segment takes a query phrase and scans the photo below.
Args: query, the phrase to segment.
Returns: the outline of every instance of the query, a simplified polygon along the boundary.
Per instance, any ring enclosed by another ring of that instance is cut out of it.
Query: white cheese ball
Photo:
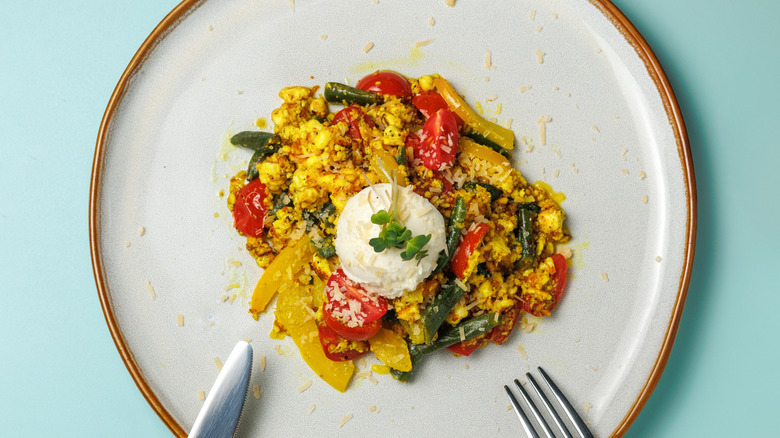
[[[445,221],[442,215],[428,200],[414,192],[411,187],[398,187],[398,201],[399,217],[404,226],[412,232],[412,236],[431,234],[431,239],[423,249],[428,251],[428,255],[420,260],[403,261],[401,257],[402,249],[392,247],[378,254],[368,242],[373,238],[378,237],[381,230],[380,226],[371,222],[371,216],[380,210],[390,211],[392,184],[376,184],[366,188],[348,200],[338,220],[337,233],[334,244],[344,272],[350,279],[387,298],[396,298],[417,287],[419,283],[429,276],[435,268],[439,253],[446,249],[445,230]]]

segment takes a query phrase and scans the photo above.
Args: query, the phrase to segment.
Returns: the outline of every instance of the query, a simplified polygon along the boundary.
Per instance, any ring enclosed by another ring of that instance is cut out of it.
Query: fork
[[[541,376],[578,433],[581,438],[594,438],[592,434],[576,411],[543,369],[538,367],[539,372]],[[574,438],[545,394],[530,373],[526,373],[528,380],[552,419],[566,438]],[[546,437],[555,438],[552,430],[519,381],[515,378],[514,382],[519,390],[523,400],[530,410]],[[528,437],[535,438],[540,438],[533,425],[508,386],[504,385],[506,391]]]

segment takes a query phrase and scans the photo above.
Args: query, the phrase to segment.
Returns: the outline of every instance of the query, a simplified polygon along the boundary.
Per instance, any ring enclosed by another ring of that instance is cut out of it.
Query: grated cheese
[[[259,358],[259,360],[260,370],[264,372],[266,367],[266,357],[263,355],[262,354]]]
[[[312,382],[311,380],[306,380],[298,389],[298,393],[303,392],[311,386]]]
[[[347,414],[339,423],[339,428],[343,427],[345,424],[353,418],[353,415],[351,414]]]
[[[217,368],[220,370],[222,369],[223,365],[220,359],[216,357],[214,357],[213,360]]]
[[[177,313],[177,325],[180,327],[184,325],[184,319],[183,315],[179,313],[178,315]]]
[[[315,409],[316,408],[316,404],[313,403],[309,408],[307,414],[307,415],[311,415]]]
[[[201,390],[197,391],[197,396],[200,401],[204,401],[206,397],[205,392]]]
[[[263,391],[259,388],[259,385],[255,384],[253,386],[253,395],[255,399],[259,399]]]
[[[156,299],[156,293],[154,289],[149,280],[145,280],[145,286],[150,297],[154,300]]]
[[[542,145],[546,145],[546,124],[552,121],[552,119],[549,115],[545,115],[540,117],[537,121],[537,123],[540,127],[540,141]]]
[[[369,42],[364,46],[363,51],[364,53],[368,53],[374,46],[374,44],[373,42]]]
[[[538,64],[543,64],[544,62],[544,56],[546,55],[544,52],[537,50],[535,52],[537,59]]]

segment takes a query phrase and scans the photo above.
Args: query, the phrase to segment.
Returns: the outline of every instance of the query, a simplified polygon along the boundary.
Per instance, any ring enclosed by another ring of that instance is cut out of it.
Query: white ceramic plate
[[[224,360],[237,340],[251,338],[257,364],[265,356],[265,371],[255,364],[251,382],[263,390],[258,400],[250,395],[240,428],[241,436],[362,436],[366,434],[435,436],[448,429],[460,436],[516,436],[521,429],[502,387],[541,364],[553,376],[598,436],[623,434],[644,404],[664,368],[682,308],[692,261],[695,226],[695,188],[684,128],[669,85],[650,50],[626,19],[609,3],[578,1],[459,0],[450,8],[442,1],[357,1],[185,1],[159,25],[131,62],[109,104],[98,139],[91,192],[91,236],[95,274],[107,320],[120,352],[140,389],[175,434],[188,432],[200,407],[197,391],[208,391],[218,373],[215,358]],[[249,153],[224,147],[227,133],[249,128],[279,105],[278,90],[289,85],[323,85],[328,81],[355,81],[378,68],[393,69],[412,77],[435,72],[446,76],[471,104],[479,101],[488,117],[510,124],[516,135],[516,163],[529,181],[543,180],[565,194],[574,260],[565,297],[551,317],[540,321],[532,334],[514,333],[506,346],[486,348],[467,358],[443,353],[426,358],[412,383],[400,384],[387,375],[373,375],[378,384],[357,377],[343,395],[318,379],[302,360],[290,338],[279,342],[268,337],[273,318],[269,312],[255,322],[248,314],[247,298],[261,272],[243,247],[245,241],[231,228],[231,217],[219,192],[228,190],[228,177],[245,166]],[[544,145],[537,119],[549,115]],[[304,392],[297,391],[308,379],[314,383]]]

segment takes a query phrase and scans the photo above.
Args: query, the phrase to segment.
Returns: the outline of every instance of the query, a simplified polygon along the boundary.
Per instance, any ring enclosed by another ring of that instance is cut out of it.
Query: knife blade
[[[246,341],[239,341],[233,349],[223,366],[201,409],[189,434],[189,438],[211,438],[234,437],[248,390],[252,363],[252,348]]]

